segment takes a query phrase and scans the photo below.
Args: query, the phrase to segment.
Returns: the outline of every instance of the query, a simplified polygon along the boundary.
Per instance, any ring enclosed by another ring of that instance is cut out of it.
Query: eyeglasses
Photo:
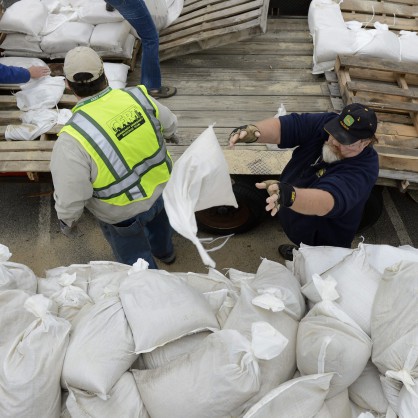
[[[359,148],[359,146],[363,141],[361,139],[351,144],[345,145],[347,144],[343,144],[336,139],[335,137],[331,136],[331,138],[341,146],[350,149],[355,149]]]

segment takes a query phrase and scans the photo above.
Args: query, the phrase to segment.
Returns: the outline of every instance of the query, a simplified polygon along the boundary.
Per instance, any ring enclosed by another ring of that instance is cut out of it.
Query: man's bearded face
[[[328,163],[332,163],[338,161],[339,161],[343,158],[341,154],[339,149],[331,144],[330,141],[328,141],[324,143],[322,151],[322,157],[324,162]]]

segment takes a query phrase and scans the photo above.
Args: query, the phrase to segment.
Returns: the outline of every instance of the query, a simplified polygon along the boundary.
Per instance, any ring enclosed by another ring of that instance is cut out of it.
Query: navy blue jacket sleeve
[[[10,84],[25,83],[30,80],[30,74],[28,69],[21,67],[9,66],[0,64],[0,84]]]

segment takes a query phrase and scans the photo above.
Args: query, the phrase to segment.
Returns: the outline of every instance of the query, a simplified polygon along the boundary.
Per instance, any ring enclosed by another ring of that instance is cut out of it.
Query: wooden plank
[[[215,0],[203,0],[185,4],[179,18],[169,27],[160,32],[160,60],[162,61],[182,55],[239,41],[266,32],[267,22],[268,0],[229,0],[225,1]]]
[[[392,170],[399,170],[412,172],[414,173],[418,173],[418,150],[406,150],[401,148],[393,147],[388,147],[376,146],[376,150],[378,151],[379,159],[379,167],[383,169]]]
[[[386,72],[390,72],[396,74],[403,74],[407,73],[409,74],[418,75],[418,67],[416,63],[400,62],[376,58],[366,57],[362,56],[362,57],[350,55],[338,55],[336,61],[336,73],[339,67],[348,66],[351,68],[355,67],[360,69],[367,70],[373,69],[374,70],[380,70]]]
[[[393,17],[394,15],[397,17],[402,16],[407,18],[411,18],[416,12],[416,7],[411,6],[407,4],[398,3],[385,1],[384,2],[376,1],[354,0],[344,0],[340,5],[341,10],[349,15],[355,14],[357,16],[358,12],[364,12],[364,13],[373,15],[377,18],[374,20],[379,20],[380,15],[389,15]]]

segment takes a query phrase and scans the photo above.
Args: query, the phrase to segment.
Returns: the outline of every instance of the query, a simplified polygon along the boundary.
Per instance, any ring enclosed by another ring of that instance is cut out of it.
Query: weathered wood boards
[[[391,30],[401,30],[418,31],[418,0],[396,0],[386,1],[364,0],[344,0],[340,5],[341,10],[345,21],[356,20],[367,24],[367,27],[372,27],[375,22],[388,24]]]
[[[170,26],[160,32],[160,61],[186,54],[222,45],[228,44],[266,32],[269,0],[185,0],[182,12],[178,19]]]
[[[376,148],[379,154],[380,167],[384,169],[404,171],[418,173],[418,66],[414,64],[387,61],[374,58],[362,58],[351,56],[338,56],[336,62],[335,71],[337,75],[341,94],[344,104],[357,102],[368,105],[376,111],[379,122],[376,135],[379,140],[379,144]]]

